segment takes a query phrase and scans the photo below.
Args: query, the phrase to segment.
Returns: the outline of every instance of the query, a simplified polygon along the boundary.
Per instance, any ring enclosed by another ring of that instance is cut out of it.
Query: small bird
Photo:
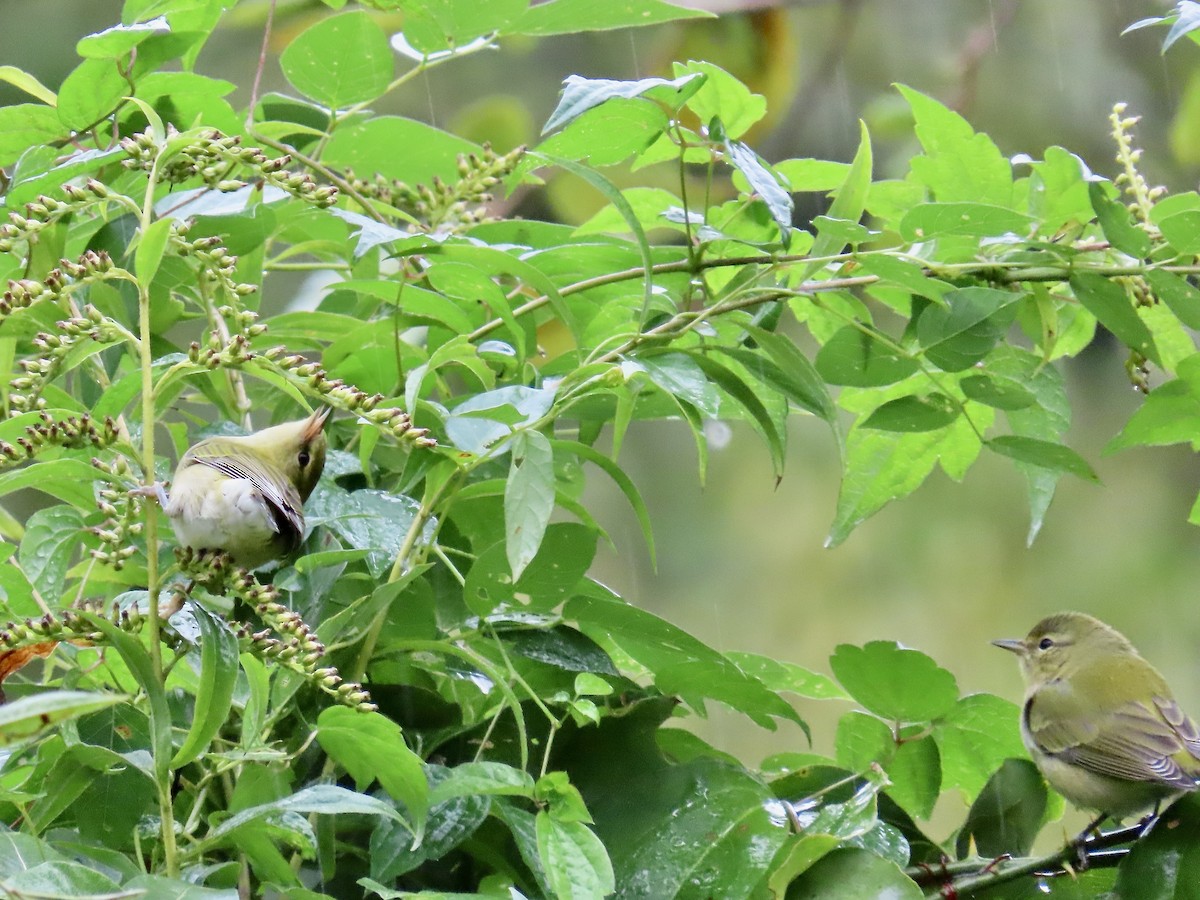
[[[296,550],[304,536],[303,504],[316,486],[325,464],[326,442],[323,428],[331,410],[326,406],[304,419],[274,426],[244,437],[213,437],[201,441],[188,450],[178,464],[168,496],[158,484],[153,488],[166,515],[171,519],[180,544],[195,550],[225,551],[237,565],[252,569]]]
[[[1075,805],[1102,814],[1087,829],[1092,831],[1108,816],[1119,819],[1200,787],[1200,734],[1195,723],[1181,711],[1161,674],[1137,652],[1125,637],[1107,624],[1083,613],[1065,612],[1041,620],[1024,639],[993,640],[992,644],[1017,654],[1026,685],[1021,724],[1023,741],[1037,767],[1052,787]]]

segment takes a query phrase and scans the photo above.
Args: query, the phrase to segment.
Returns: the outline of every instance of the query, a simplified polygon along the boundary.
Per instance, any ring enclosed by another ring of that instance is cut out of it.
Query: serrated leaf
[[[963,117],[932,98],[900,84],[899,90],[912,109],[916,123],[915,130],[925,152],[911,161],[913,174],[932,191],[935,200],[942,202],[963,202],[990,204],[1011,209],[1013,189],[1011,165],[987,134],[977,133]]]
[[[861,647],[847,644],[839,645],[830,659],[830,664],[836,678],[855,700],[872,712],[886,719],[901,722],[929,722],[945,714],[958,699],[957,684],[952,674],[918,651],[902,647],[891,641],[872,641]]]
[[[961,789],[967,802],[973,802],[992,773],[1008,758],[1020,758],[1026,755],[1019,731],[1020,709],[1015,703],[993,695],[980,693],[963,697],[934,725],[934,738],[939,745],[944,785]]]
[[[56,506],[40,510],[29,516],[18,552],[22,570],[42,596],[51,606],[58,609],[66,575],[79,547],[79,538],[84,525],[81,513],[73,507]],[[30,468],[41,468],[39,464]]]

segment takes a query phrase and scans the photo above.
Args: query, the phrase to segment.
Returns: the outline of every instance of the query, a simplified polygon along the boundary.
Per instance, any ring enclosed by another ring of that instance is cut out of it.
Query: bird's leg
[[[165,509],[169,502],[169,497],[163,483],[156,481],[151,485],[146,485],[130,489],[127,493],[131,495],[145,497],[155,497],[161,507]]]
[[[1160,817],[1160,811],[1161,801],[1156,801],[1152,812],[1143,818],[1139,823],[1140,831],[1138,835],[1138,840],[1149,834],[1158,822]]]
[[[1075,848],[1079,871],[1087,870],[1089,864],[1088,860],[1087,843],[1091,836],[1100,834],[1099,827],[1108,817],[1108,813],[1102,813],[1085,827],[1073,842]]]

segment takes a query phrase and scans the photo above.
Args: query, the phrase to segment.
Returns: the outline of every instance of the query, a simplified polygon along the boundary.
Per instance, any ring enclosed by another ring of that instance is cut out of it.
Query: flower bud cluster
[[[118,440],[119,434],[116,423],[108,416],[99,425],[87,414],[56,420],[44,411],[41,415],[42,423],[26,427],[25,436],[17,439],[15,444],[0,440],[0,469],[30,459],[47,446],[56,446],[73,449],[85,447],[106,448]]]
[[[380,175],[369,181],[348,175],[350,182],[360,194],[377,199],[410,213],[430,230],[452,231],[463,230],[488,219],[487,206],[493,199],[492,190],[513,171],[524,154],[525,148],[519,147],[503,155],[496,154],[489,145],[484,145],[482,154],[461,154],[457,161],[458,181],[448,183],[435,176],[430,184],[410,185],[402,181],[388,179]]]
[[[123,489],[108,487],[97,491],[97,507],[106,518],[101,524],[90,529],[99,539],[103,546],[91,551],[92,558],[119,571],[123,568],[127,560],[137,552],[135,540],[143,531],[143,503],[140,496]],[[111,482],[119,484],[129,478],[129,466],[123,456],[109,463],[94,457],[91,462],[94,467],[105,473]]]
[[[316,687],[346,705],[361,711],[373,711],[377,708],[361,684],[344,681],[334,666],[320,666],[327,649],[300,615],[279,602],[279,590],[272,585],[261,585],[246,569],[238,569],[229,580],[228,585],[231,592],[253,607],[267,628],[255,631],[244,622],[237,632],[243,648],[265,660],[272,660],[299,674]]]
[[[261,180],[297,197],[321,207],[331,206],[337,201],[336,187],[317,185],[310,175],[285,170],[292,160],[288,155],[270,159],[258,148],[241,146],[241,136],[227,136],[213,129],[183,147],[159,168],[159,176],[166,181],[178,184],[197,177],[210,187],[219,191],[236,191],[250,182],[238,176],[249,170],[253,173],[251,180]],[[129,156],[123,163],[127,168],[151,171],[161,150],[151,134],[143,133],[123,139],[121,146]]]
[[[31,342],[40,355],[19,361],[25,374],[11,379],[10,405],[14,410],[23,411],[43,408],[45,404],[41,394],[47,384],[54,380],[64,359],[75,345],[87,338],[102,342],[113,342],[125,336],[121,328],[90,305],[84,308],[83,315],[55,323],[61,334],[39,332]]]
[[[39,643],[68,641],[89,644],[99,644],[105,641],[103,633],[94,630],[81,613],[85,613],[103,617],[123,631],[137,633],[146,621],[135,604],[122,610],[115,602],[106,614],[101,603],[93,601],[84,604],[78,609],[64,609],[55,614],[49,612],[40,617],[27,619],[17,622],[11,621],[0,627],[0,650],[11,650]]]
[[[379,393],[370,395],[340,379],[328,377],[328,373],[317,363],[308,361],[299,354],[287,354],[286,347],[278,346],[264,351],[261,356],[284,374],[303,384],[311,391],[321,396],[328,405],[354,412],[362,418],[402,440],[408,441],[415,446],[428,448],[436,446],[436,439],[429,436],[428,429],[414,427],[408,413],[396,408],[378,406],[386,398]]]
[[[187,240],[186,235],[190,226],[183,222],[175,222],[172,231],[172,244],[180,256],[193,257],[199,262],[205,274],[215,282],[229,297],[236,298],[255,293],[258,289],[256,285],[236,281],[235,274],[238,257],[228,252],[221,242],[221,238],[215,235],[197,238],[193,241]]]
[[[27,241],[62,217],[98,201],[107,199],[110,195],[109,188],[99,181],[89,178],[81,186],[69,183],[63,185],[62,189],[68,198],[65,202],[42,194],[25,205],[25,216],[14,212],[9,214],[9,222],[0,226],[0,252],[10,252],[17,241]]]
[[[192,342],[188,349],[188,357],[191,362],[213,370],[219,367],[239,368],[256,356],[250,349],[248,340],[244,334],[234,334],[227,343],[222,344],[214,331],[210,336],[208,348],[202,348],[199,342]]]
[[[115,266],[107,253],[88,250],[75,262],[64,259],[39,282],[31,279],[9,280],[7,289],[0,298],[0,316],[8,316],[16,310],[27,308],[39,302],[57,300],[71,287],[72,283],[79,284],[102,279],[114,270]]]
[[[1124,117],[1128,104],[1116,103],[1110,116],[1111,134],[1117,145],[1116,160],[1123,168],[1113,181],[1115,185],[1122,188],[1130,199],[1128,207],[1138,221],[1140,226],[1154,237],[1158,237],[1160,233],[1151,220],[1151,214],[1154,203],[1166,195],[1167,189],[1162,186],[1151,187],[1138,168],[1144,150],[1133,146],[1132,131],[1140,120],[1138,116]]]

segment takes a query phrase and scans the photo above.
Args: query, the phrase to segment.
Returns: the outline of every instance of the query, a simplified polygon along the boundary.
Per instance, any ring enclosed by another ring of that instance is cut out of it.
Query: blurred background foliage
[[[1023,479],[1008,462],[985,454],[961,486],[937,474],[917,494],[882,511],[833,551],[822,548],[838,494],[838,459],[826,428],[800,419],[792,428],[787,474],[776,487],[766,450],[749,429],[713,423],[711,461],[704,486],[697,478],[695,449],[684,425],[644,425],[625,442],[622,462],[646,496],[659,542],[659,569],[654,572],[625,500],[599,479],[588,502],[614,539],[597,559],[595,574],[631,601],[674,621],[720,650],[750,650],[825,671],[835,645],[888,637],[919,648],[956,674],[963,692],[984,690],[1017,700],[1021,685],[1011,658],[988,647],[989,638],[1021,635],[1042,615],[1065,607],[1085,610],[1112,622],[1163,670],[1190,711],[1200,714],[1200,618],[1192,614],[1200,578],[1200,532],[1185,522],[1200,482],[1200,463],[1184,448],[1136,450],[1105,457],[1100,451],[1140,402],[1121,369],[1125,354],[1103,339],[1065,369],[1076,418],[1067,440],[1096,466],[1104,486],[1064,478],[1038,541],[1026,548],[1027,513]],[[434,70],[379,110],[411,116],[505,149],[535,141],[567,74],[619,79],[669,74],[672,60],[707,59],[725,67],[766,97],[770,115],[749,139],[770,161],[799,156],[849,160],[858,142],[858,118],[866,120],[876,149],[876,178],[898,173],[916,149],[906,108],[891,84],[906,83],[955,107],[1010,156],[1059,144],[1078,154],[1099,174],[1116,174],[1107,116],[1114,102],[1124,101],[1143,119],[1138,131],[1147,177],[1174,190],[1194,189],[1200,166],[1200,48],[1185,40],[1164,58],[1157,29],[1120,36],[1126,25],[1171,7],[1161,0],[971,0],[799,0],[774,4],[742,0],[675,0],[721,13],[718,18],[663,27],[520,42]],[[17,65],[53,87],[75,65],[74,41],[118,20],[121,0],[4,0],[0,63]],[[198,70],[249,86],[269,3],[243,0],[201,56]],[[740,715],[715,709],[701,729],[708,739],[751,764],[773,752],[805,749],[805,737],[794,725],[765,733]],[[604,203],[600,195],[567,176],[508,202],[517,213],[580,224]],[[315,0],[279,0],[275,23],[276,49],[328,10]],[[813,727],[815,750],[831,753],[838,709],[801,708]],[[288,90],[273,62],[264,73],[263,90]],[[0,103],[24,99],[0,84]],[[404,28],[398,15],[383,19],[389,31]],[[653,172],[632,176],[647,185]]]

